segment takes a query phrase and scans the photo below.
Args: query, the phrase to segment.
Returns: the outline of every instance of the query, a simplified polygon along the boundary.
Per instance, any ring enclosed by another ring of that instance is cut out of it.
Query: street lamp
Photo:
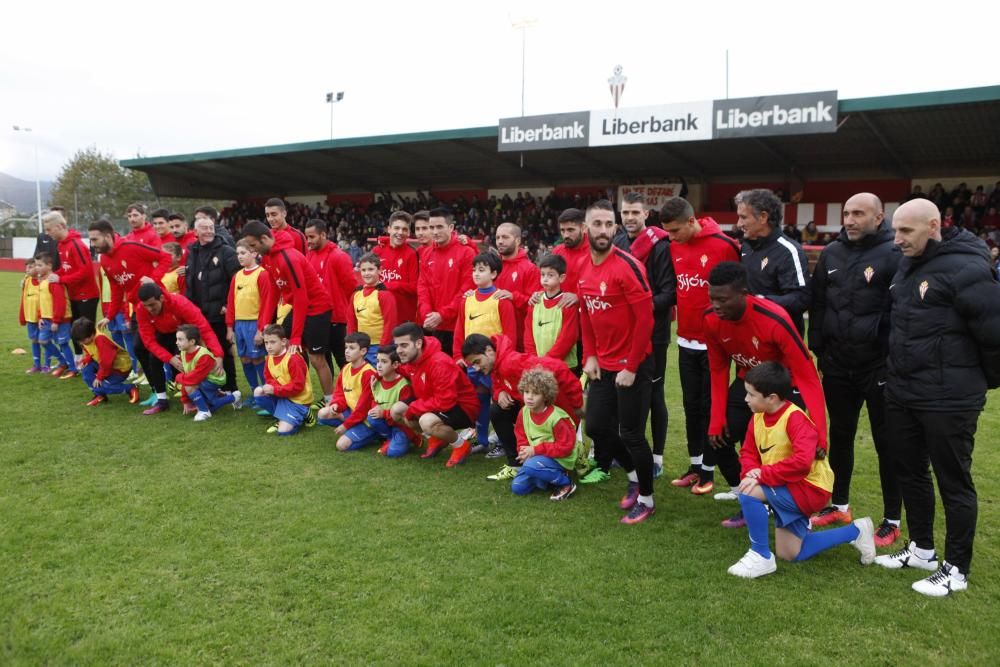
[[[333,140],[333,105],[338,102],[342,101],[344,97],[344,91],[340,91],[338,92],[328,92],[326,95],[326,101],[330,106],[330,139]]]
[[[537,19],[523,18],[511,23],[512,28],[521,31],[522,41],[522,54],[521,99],[521,116],[525,116],[525,85],[526,63],[526,32],[528,28],[536,26],[538,23]]]
[[[43,231],[40,187],[40,179],[38,157],[38,149],[36,135],[32,135],[32,141],[34,148],[36,192],[36,199],[38,222],[38,231],[40,235]],[[31,128],[14,125],[13,130],[28,133],[32,132]]]

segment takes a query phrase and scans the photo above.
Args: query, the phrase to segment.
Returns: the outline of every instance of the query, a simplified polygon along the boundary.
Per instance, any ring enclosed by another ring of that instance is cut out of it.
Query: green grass
[[[950,599],[930,600],[909,590],[920,574],[859,567],[854,549],[844,546],[800,564],[779,563],[778,574],[751,583],[725,573],[747,548],[745,531],[720,529],[719,521],[736,507],[658,485],[658,515],[636,527],[619,526],[616,502],[625,485],[619,469],[610,484],[583,488],[566,503],[555,504],[542,495],[514,498],[507,484],[484,481],[497,466],[479,457],[454,471],[412,456],[391,462],[368,452],[336,453],[331,430],[318,427],[286,440],[262,433],[267,423],[251,414],[225,411],[207,423],[195,424],[175,411],[147,418],[119,397],[98,409],[83,406],[89,395],[80,383],[22,374],[31,358],[9,354],[14,347],[27,347],[24,330],[16,326],[17,274],[0,274],[5,317],[0,323],[0,364],[4,409],[0,450],[0,664],[394,663],[399,664],[805,664],[832,663],[988,664],[996,662],[995,631],[1000,626],[997,535],[1000,419],[993,401],[981,418],[974,470],[980,497],[979,531],[970,589]],[[878,479],[869,434],[860,435],[852,501],[855,512],[880,518]],[[671,414],[667,470],[676,473],[686,465],[675,352],[671,348],[667,399]],[[938,547],[943,548],[943,514],[938,510]]]

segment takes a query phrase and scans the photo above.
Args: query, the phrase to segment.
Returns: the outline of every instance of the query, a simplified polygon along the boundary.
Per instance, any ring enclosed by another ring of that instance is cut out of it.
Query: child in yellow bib
[[[306,363],[301,355],[288,353],[288,334],[280,324],[268,324],[263,331],[263,342],[268,355],[265,366],[265,383],[254,390],[255,405],[277,419],[277,423],[267,429],[267,433],[276,433],[280,436],[290,436],[295,434],[306,420],[309,414],[309,407],[313,399],[313,394]]]
[[[92,390],[93,398],[85,405],[93,407],[109,401],[108,396],[112,394],[125,393],[129,395],[129,403],[136,404],[139,399],[138,389],[134,384],[126,383],[126,378],[132,368],[130,357],[124,348],[114,341],[106,326],[98,328],[90,319],[83,317],[73,322],[71,329],[72,337],[85,351],[82,361],[81,374],[85,383]]]
[[[579,451],[574,423],[567,413],[553,405],[558,391],[558,385],[554,375],[549,371],[537,368],[524,372],[517,388],[523,394],[524,404],[516,421],[515,433],[518,449],[517,459],[522,465],[510,488],[517,495],[525,495],[535,490],[544,490],[555,487],[550,499],[554,501],[564,500],[574,493],[577,488],[568,475],[574,468]]]
[[[375,366],[377,351],[380,346],[392,344],[392,330],[399,324],[397,315],[396,300],[394,296],[380,280],[381,258],[373,253],[366,253],[358,261],[358,269],[362,282],[351,295],[348,311],[347,333],[362,332],[368,335],[371,343],[365,358],[370,366]]]
[[[754,415],[748,427],[740,456],[742,480],[737,488],[750,539],[750,550],[727,570],[731,575],[753,579],[776,571],[776,561],[768,542],[768,504],[775,515],[776,554],[784,560],[802,561],[840,544],[849,543],[861,553],[860,562],[866,566],[875,559],[874,528],[870,518],[857,519],[850,525],[814,533],[809,528],[809,516],[828,504],[833,486],[833,474],[826,459],[826,450],[819,445],[819,435],[811,419],[799,408],[787,400],[792,391],[790,373],[777,362],[769,361],[752,368],[745,376],[746,401]]]
[[[26,263],[25,274],[21,284],[21,296],[19,316],[19,321],[22,326],[26,326],[29,340],[31,344],[33,364],[26,372],[28,374],[48,372],[50,368],[50,361],[47,349],[44,368],[41,363],[41,357],[42,347],[39,341],[38,322],[40,318],[39,302],[41,286],[37,278],[37,268],[33,259],[28,259]]]
[[[348,430],[364,421],[366,416],[365,411],[357,411],[358,405],[371,401],[372,382],[376,377],[375,369],[365,360],[371,343],[367,333],[355,332],[345,336],[345,358],[347,362],[337,379],[331,402],[317,412],[317,424],[335,427],[337,436],[343,436]],[[345,450],[350,449],[351,441],[342,437],[338,441],[338,449]]]

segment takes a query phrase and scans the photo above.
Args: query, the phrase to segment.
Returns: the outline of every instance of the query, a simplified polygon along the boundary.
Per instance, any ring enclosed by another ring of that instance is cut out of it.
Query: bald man
[[[904,550],[878,557],[875,562],[889,569],[914,567],[934,573],[912,584],[914,591],[937,598],[967,588],[977,517],[977,497],[971,474],[974,436],[987,389],[1000,386],[1000,286],[992,276],[986,244],[963,228],[942,229],[940,212],[932,202],[918,198],[899,206],[892,219],[894,241],[904,255],[890,286],[892,309],[886,388],[887,429],[907,517],[910,541]],[[934,488],[929,469],[933,469],[945,512],[946,534],[944,560],[939,560],[934,548]]]
[[[849,492],[854,463],[854,442],[862,406],[866,406],[878,463],[884,509],[883,521],[876,531],[875,541],[878,546],[889,546],[899,538],[902,501],[893,466],[885,425],[886,358],[888,353],[890,286],[902,255],[893,243],[892,231],[884,217],[882,202],[874,193],[859,193],[848,199],[843,208],[843,227],[837,239],[825,247],[818,260],[811,282],[812,295],[809,317],[808,343],[818,359],[829,416],[829,461],[835,475],[831,504],[812,518],[813,528],[838,523],[849,524],[853,521],[849,503]]]
[[[523,351],[523,327],[530,299],[540,286],[540,269],[529,259],[522,246],[522,230],[517,224],[506,222],[499,225],[495,234],[496,245],[502,261],[502,269],[495,282],[498,291],[493,294],[496,299],[510,298],[514,305],[517,328],[516,332],[503,332],[515,342],[517,351]]]

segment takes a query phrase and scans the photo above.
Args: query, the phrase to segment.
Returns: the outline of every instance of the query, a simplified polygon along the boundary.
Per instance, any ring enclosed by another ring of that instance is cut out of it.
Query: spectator
[[[801,236],[801,243],[807,245],[814,245],[818,243],[820,235],[819,234],[818,229],[814,221],[810,221],[803,230]]]

